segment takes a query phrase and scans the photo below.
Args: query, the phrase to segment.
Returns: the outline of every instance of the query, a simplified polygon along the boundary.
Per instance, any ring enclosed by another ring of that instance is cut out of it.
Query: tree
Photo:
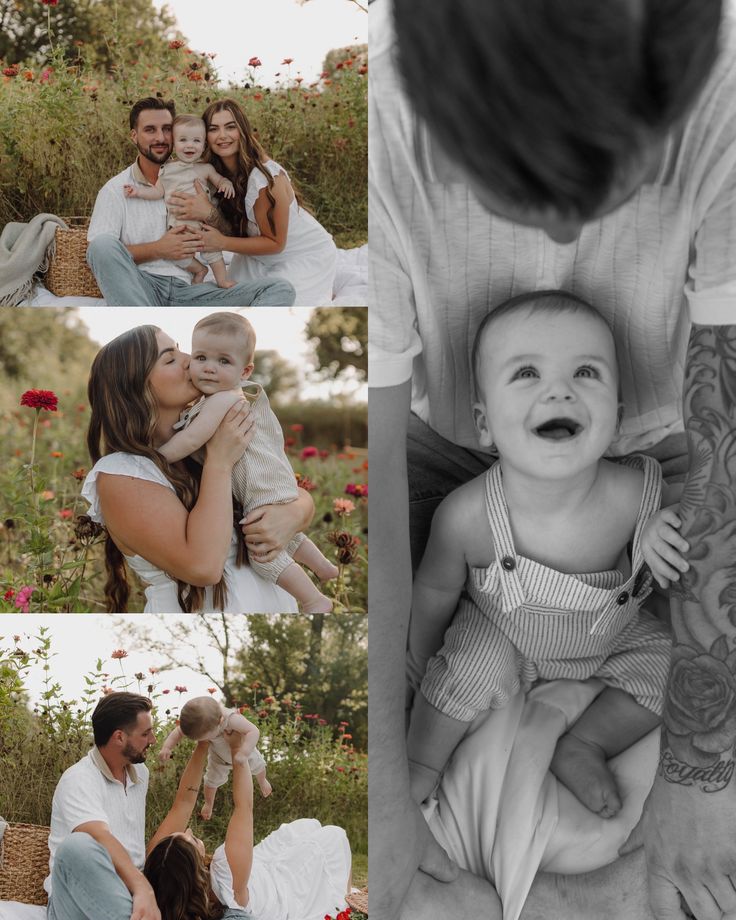
[[[314,347],[320,375],[326,379],[344,378],[353,373],[358,381],[364,381],[367,376],[367,353],[368,310],[363,308],[351,308],[333,307],[315,309],[306,327],[305,334]]]
[[[289,401],[298,395],[300,381],[297,369],[274,350],[256,351],[254,362],[255,366],[251,379],[263,386],[272,404]]]
[[[47,5],[35,0],[0,0],[0,58],[7,63],[28,62],[42,63],[48,58],[53,48],[60,48],[67,59],[82,55],[92,63],[109,68],[127,56],[160,55],[170,38],[175,37],[175,20],[166,9],[158,11],[151,0],[126,0],[124,10],[108,0],[65,0],[57,5]]]

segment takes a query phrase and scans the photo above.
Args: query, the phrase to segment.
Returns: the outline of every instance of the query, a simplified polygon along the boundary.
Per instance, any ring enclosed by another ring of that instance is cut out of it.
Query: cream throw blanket
[[[46,270],[53,253],[56,226],[67,227],[62,219],[52,214],[40,214],[33,217],[29,223],[9,222],[0,233],[0,305],[18,305],[28,299],[31,294],[34,276],[37,272]]]

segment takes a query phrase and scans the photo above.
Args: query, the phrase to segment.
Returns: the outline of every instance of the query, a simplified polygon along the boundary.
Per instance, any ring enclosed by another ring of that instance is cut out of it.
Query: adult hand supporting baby
[[[181,192],[173,192],[166,201],[170,209],[176,218],[184,220],[208,221],[213,210],[213,205],[206,193],[204,186],[199,180],[195,180],[194,186],[197,191],[195,195]]]
[[[297,533],[307,527],[311,521],[314,511],[314,503],[309,493],[299,489],[297,500],[287,503],[261,506],[248,513],[241,523],[248,553],[264,563],[273,560],[277,554],[283,550]]]
[[[185,259],[190,259],[202,248],[204,241],[202,234],[198,231],[192,230],[186,226],[182,225],[169,229],[157,242],[157,258],[169,261],[175,261]]]

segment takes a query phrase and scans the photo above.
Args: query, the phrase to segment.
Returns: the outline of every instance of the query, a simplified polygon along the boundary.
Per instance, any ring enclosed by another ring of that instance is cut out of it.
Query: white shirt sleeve
[[[110,234],[121,240],[124,224],[125,207],[122,189],[114,189],[109,181],[98,192],[88,230],[87,238],[89,242],[101,234]]]
[[[124,453],[113,453],[101,458],[88,473],[81,490],[81,495],[90,505],[88,512],[89,517],[98,523],[105,524],[100,505],[96,484],[98,475],[102,473],[127,476],[153,482],[175,491],[173,486],[156,464],[148,458]]]

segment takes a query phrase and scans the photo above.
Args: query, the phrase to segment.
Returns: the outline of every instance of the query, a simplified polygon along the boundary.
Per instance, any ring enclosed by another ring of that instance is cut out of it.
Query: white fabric
[[[268,277],[284,278],[293,284],[296,290],[295,306],[309,306],[328,305],[332,303],[336,267],[337,251],[332,237],[306,209],[300,207],[294,198],[290,205],[287,239],[284,251],[272,255],[250,256],[235,254],[230,265],[229,277],[236,281],[256,280]],[[248,237],[260,236],[260,230],[254,216],[253,208],[260,192],[269,184],[260,169],[256,168],[249,175],[245,199]],[[273,177],[282,173],[288,178],[286,170],[274,161],[270,159],[265,165]]]
[[[722,37],[723,50],[712,76],[679,135],[669,139],[659,175],[616,211],[585,226],[578,240],[568,245],[555,244],[541,231],[489,215],[462,180],[460,172],[431,148],[426,131],[418,126],[395,73],[390,3],[375,0],[370,15],[370,126],[369,175],[371,284],[370,385],[392,386],[412,378],[414,411],[439,434],[461,446],[481,450],[472,418],[469,370],[474,335],[485,315],[508,297],[530,289],[563,288],[582,296],[606,316],[614,330],[622,369],[625,416],[613,452],[618,455],[643,450],[681,428],[681,396],[690,315],[699,323],[736,323],[736,33],[730,0]]]
[[[231,546],[224,570],[228,591],[225,613],[285,613],[298,612],[295,599],[277,586],[263,580],[247,565],[239,567],[235,565],[238,535],[233,531]],[[81,494],[90,505],[88,513],[93,520],[104,525],[96,484],[99,473],[128,476],[156,483],[173,491],[173,487],[163,473],[150,459],[123,453],[112,453],[100,459],[89,472],[83,485]],[[128,565],[147,586],[145,590],[146,602],[144,613],[163,613],[182,612],[178,603],[176,582],[164,572],[140,556],[125,557]],[[212,589],[207,587],[202,613],[220,612],[213,606]]]
[[[79,825],[94,821],[106,822],[112,835],[124,846],[136,867],[142,868],[145,860],[145,809],[149,772],[145,764],[132,766],[125,786],[110,775],[108,770],[104,773],[96,760],[101,758],[96,748],[92,748],[84,758],[67,769],[62,775],[54,791],[48,844],[50,853],[49,875],[44,882],[45,891],[51,893],[51,875],[56,849]],[[138,781],[132,782],[130,775],[136,776]]]
[[[436,797],[423,806],[425,817],[436,839],[461,866],[493,882],[502,901],[504,920],[517,920],[537,871],[572,874],[589,871],[610,863],[637,822],[655,774],[659,748],[659,728],[609,763],[623,799],[623,808],[614,818],[604,819],[592,813],[547,771],[558,739],[590,703],[603,686],[597,679],[582,683],[562,680],[539,684],[526,696],[517,693],[503,709],[485,712],[476,719],[447,768]]]
[[[248,884],[249,901],[246,908],[256,920],[323,920],[326,914],[333,916],[347,905],[345,900],[351,864],[349,844],[344,829],[334,826],[321,826],[317,820],[304,818],[282,825],[254,847],[252,868]],[[232,888],[232,878],[223,843],[215,852],[210,867],[211,886],[214,894],[224,906],[238,907]]]
[[[95,203],[87,236],[89,241],[102,234],[110,234],[120,240],[125,246],[153,242],[161,238],[166,232],[166,205],[163,199],[153,201],[126,197],[123,190],[125,184],[149,184],[135,162],[106,183],[99,191]],[[140,263],[139,269],[155,275],[171,276],[190,283],[192,276],[185,270],[169,260],[159,259]]]
[[[0,901],[0,920],[46,920],[46,908],[43,906],[23,904],[24,903],[13,901]]]
[[[334,285],[332,306],[367,306],[368,288],[368,244],[348,250],[337,249],[337,266]],[[81,297],[56,297],[40,284],[34,288],[32,299],[25,305],[32,306],[105,306],[105,299]],[[231,260],[232,254],[225,252],[224,257],[226,264]],[[210,281],[214,280],[210,270],[205,280]]]

